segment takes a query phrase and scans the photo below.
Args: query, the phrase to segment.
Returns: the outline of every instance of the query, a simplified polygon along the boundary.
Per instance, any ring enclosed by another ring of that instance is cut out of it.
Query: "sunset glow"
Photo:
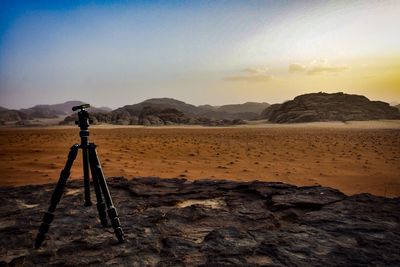
[[[251,101],[274,103],[281,102],[307,92],[345,92],[365,95],[371,99],[400,103],[400,1],[227,1],[141,2],[109,1],[105,2],[67,1],[39,1],[34,4],[29,1],[1,1],[0,9],[0,105],[9,108],[27,107],[40,103],[55,103],[73,99],[88,101],[98,106],[109,106],[113,108],[155,97],[171,97],[195,104],[221,104]]]

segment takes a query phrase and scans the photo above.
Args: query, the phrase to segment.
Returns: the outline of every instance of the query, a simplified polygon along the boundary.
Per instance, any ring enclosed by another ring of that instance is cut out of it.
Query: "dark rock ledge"
[[[347,196],[334,189],[322,187],[300,187],[279,183],[249,182],[236,182],[220,180],[202,180],[191,182],[181,179],[142,178],[128,181],[122,178],[109,179],[110,189],[119,212],[122,224],[128,241],[121,245],[117,244],[111,228],[100,228],[95,205],[89,208],[83,207],[83,195],[82,180],[70,182],[58,209],[47,239],[40,250],[31,249],[43,212],[47,207],[54,184],[49,185],[0,188],[0,266],[58,265],[63,266],[101,266],[105,265],[120,266],[400,266],[400,198],[390,199],[366,194]]]

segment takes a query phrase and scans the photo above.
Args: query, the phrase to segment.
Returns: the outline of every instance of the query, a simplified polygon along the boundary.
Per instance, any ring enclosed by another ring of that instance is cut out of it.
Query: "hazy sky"
[[[371,99],[400,103],[400,1],[175,1],[1,1],[0,3],[0,106],[11,108],[29,107],[38,104],[63,102],[67,100],[83,100],[98,106],[118,107],[127,104],[131,104],[153,97],[170,97],[194,104],[221,104],[251,101],[281,102],[307,92],[345,92],[365,95]]]

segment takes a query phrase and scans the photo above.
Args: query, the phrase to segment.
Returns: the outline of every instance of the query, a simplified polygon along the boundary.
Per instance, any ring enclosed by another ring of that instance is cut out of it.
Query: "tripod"
[[[35,242],[35,248],[39,248],[44,240],[45,236],[49,229],[50,225],[54,218],[54,213],[57,205],[62,197],[67,180],[70,175],[70,170],[77,156],[79,148],[82,150],[83,162],[84,187],[85,199],[84,206],[91,206],[89,172],[89,166],[92,177],[96,197],[98,214],[103,227],[108,227],[107,213],[116,236],[120,243],[124,242],[124,238],[116,208],[115,208],[103,173],[96,150],[96,145],[93,143],[89,143],[89,132],[88,127],[91,122],[88,112],[84,109],[90,107],[89,103],[84,105],[76,106],[71,109],[74,111],[79,110],[78,115],[79,120],[75,122],[80,128],[81,145],[75,144],[70,148],[67,161],[63,170],[61,171],[59,179],[51,198],[49,207],[42,220]],[[103,202],[103,196],[105,202]]]

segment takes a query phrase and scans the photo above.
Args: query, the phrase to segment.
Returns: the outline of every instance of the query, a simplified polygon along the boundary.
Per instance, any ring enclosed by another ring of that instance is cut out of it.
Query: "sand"
[[[98,144],[98,151],[106,176],[124,176],[128,178],[144,176],[158,176],[163,178],[180,177],[191,179],[207,178],[216,179],[277,181],[299,185],[321,185],[336,188],[347,194],[368,193],[390,197],[400,196],[400,121],[378,121],[380,122],[321,123],[282,125],[257,123],[238,127],[138,127],[92,126],[90,139]],[[69,148],[73,143],[79,143],[79,129],[75,126],[62,127],[18,128],[0,127],[0,186],[50,183],[58,180],[59,172],[64,166]],[[80,154],[72,171],[72,179],[81,179],[83,173]]]

